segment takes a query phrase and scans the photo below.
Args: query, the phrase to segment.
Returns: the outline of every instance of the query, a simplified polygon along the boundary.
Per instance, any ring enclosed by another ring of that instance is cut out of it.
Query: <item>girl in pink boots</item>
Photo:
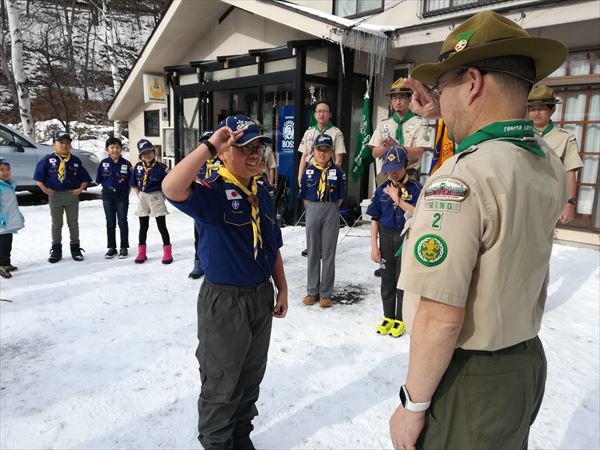
[[[163,264],[170,264],[173,260],[169,233],[166,226],[166,216],[168,212],[166,208],[164,196],[161,188],[161,184],[168,171],[167,166],[156,160],[156,152],[152,143],[144,138],[137,142],[140,160],[133,169],[131,181],[131,185],[138,197],[138,206],[136,212],[140,222],[138,254],[134,262],[140,264],[146,261],[146,241],[150,217],[155,217],[158,229],[161,235],[163,243]]]

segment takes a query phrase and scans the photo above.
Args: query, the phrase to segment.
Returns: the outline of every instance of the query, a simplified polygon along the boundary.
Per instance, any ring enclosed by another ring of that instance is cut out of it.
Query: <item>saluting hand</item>
[[[410,105],[411,110],[416,114],[424,118],[431,119],[439,118],[441,114],[440,109],[440,105],[437,103],[429,92],[427,85],[420,81],[409,77],[406,81],[406,85],[413,90]]]
[[[217,150],[218,153],[224,153],[228,151],[231,145],[237,141],[243,134],[245,130],[240,130],[234,131],[228,127],[223,127],[219,129],[211,136],[209,140],[214,146]]]

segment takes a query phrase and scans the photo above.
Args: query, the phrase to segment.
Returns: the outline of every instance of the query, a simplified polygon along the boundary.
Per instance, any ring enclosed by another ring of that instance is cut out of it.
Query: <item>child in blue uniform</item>
[[[79,214],[79,196],[92,179],[79,158],[71,154],[71,145],[72,139],[69,134],[63,131],[58,131],[53,134],[54,152],[43,157],[37,164],[33,178],[38,186],[49,198],[49,205],[52,223],[51,227],[52,245],[48,262],[55,263],[62,259],[62,237],[63,215],[65,213],[70,235],[70,247],[72,258],[78,262],[84,259],[80,247],[78,218]]]
[[[17,233],[19,229],[24,228],[24,218],[19,209],[15,189],[16,185],[11,179],[11,169],[9,161],[4,158],[0,158],[0,275],[4,278],[12,278],[11,272],[16,271],[18,267],[11,265],[11,255],[13,239],[13,234]]]
[[[120,249],[118,254],[120,259],[126,258],[128,254],[129,243],[128,238],[128,221],[127,216],[129,203],[130,181],[132,170],[132,166],[130,162],[122,157],[122,143],[120,139],[113,137],[108,137],[105,147],[109,157],[101,161],[98,167],[96,182],[102,186],[102,194],[103,204],[106,220],[107,244],[108,251],[105,255],[105,259],[112,259],[117,255],[116,234],[117,222],[120,230]]]
[[[305,228],[308,252],[307,271],[307,293],[302,302],[307,305],[314,305],[318,299],[321,307],[326,308],[331,306],[335,275],[335,261],[337,242],[339,231],[339,207],[346,195],[346,189],[345,176],[341,168],[333,163],[334,142],[328,134],[320,134],[313,142],[313,160],[302,176],[300,190],[298,197],[304,201],[305,211]]]
[[[146,243],[150,217],[154,217],[163,242],[163,253],[162,264],[169,264],[173,261],[170,237],[166,224],[167,210],[161,184],[168,171],[167,166],[156,159],[156,152],[152,143],[145,139],[140,139],[137,144],[140,160],[134,167],[131,178],[131,185],[138,197],[138,206],[135,214],[139,217],[139,225],[138,254],[135,259],[135,263],[141,264],[147,260],[147,247]]]
[[[402,310],[403,290],[396,289],[401,267],[401,260],[400,249],[403,240],[402,233],[405,223],[405,212],[413,211],[421,191],[421,184],[407,177],[406,170],[408,163],[408,156],[404,147],[394,146],[386,150],[383,161],[382,170],[389,178],[377,188],[373,195],[366,212],[372,218],[371,227],[371,257],[373,261],[381,265],[381,295],[383,306],[384,318],[382,322],[376,329],[376,333],[398,337],[402,336],[406,330],[402,318]]]
[[[259,128],[249,117],[231,116],[222,121],[213,135],[202,143],[170,171],[163,183],[163,191],[172,204],[201,224],[200,247],[205,273],[198,299],[198,345],[196,353],[200,368],[201,392],[198,403],[199,413],[199,440],[204,448],[254,448],[250,439],[253,418],[258,414],[255,404],[259,394],[259,387],[265,372],[273,317],[284,318],[288,309],[286,280],[279,248],[283,245],[281,233],[276,220],[275,210],[267,189],[256,182],[255,176],[258,171],[265,146],[271,140],[261,134]],[[215,178],[193,182],[201,167],[218,154],[223,163]],[[277,290],[275,295],[271,278]]]

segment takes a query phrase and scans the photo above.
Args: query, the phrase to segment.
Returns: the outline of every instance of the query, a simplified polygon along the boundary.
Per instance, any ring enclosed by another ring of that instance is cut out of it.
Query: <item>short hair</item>
[[[316,102],[314,108],[316,110],[318,106],[318,105],[323,104],[327,105],[329,109],[329,112],[332,113],[332,108],[331,104],[327,101],[323,100],[320,100]]]
[[[517,55],[510,55],[484,59],[468,64],[468,66],[476,68],[481,72],[487,72],[494,76],[503,89],[512,95],[519,96],[523,94],[527,97],[533,85],[533,81],[535,78],[535,65],[533,59],[527,56]]]
[[[123,146],[122,141],[118,138],[114,137],[110,137],[106,140],[105,147],[106,148],[107,148],[112,145],[118,145],[122,148]]]

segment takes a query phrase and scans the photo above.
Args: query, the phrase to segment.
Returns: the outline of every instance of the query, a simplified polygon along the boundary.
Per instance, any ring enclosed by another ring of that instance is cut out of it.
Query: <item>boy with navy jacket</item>
[[[326,308],[331,306],[335,275],[335,261],[337,242],[339,231],[339,207],[346,195],[346,189],[345,176],[341,168],[333,163],[334,142],[328,134],[320,134],[313,142],[313,159],[311,163],[302,175],[300,189],[298,197],[304,201],[305,211],[305,228],[308,252],[307,271],[307,293],[302,302],[307,305],[314,305],[318,299],[321,307]]]
[[[109,156],[101,161],[98,167],[96,178],[96,182],[102,186],[102,192],[103,206],[106,218],[107,248],[106,259],[112,259],[117,255],[116,234],[117,222],[120,230],[120,249],[118,253],[120,260],[128,256],[129,243],[128,238],[128,221],[127,216],[129,203],[130,185],[130,179],[132,171],[132,164],[122,156],[122,143],[120,139],[113,137],[109,137],[106,142],[105,147]]]
[[[51,230],[52,244],[48,261],[52,264],[62,260],[62,237],[63,215],[65,213],[70,235],[70,247],[72,258],[77,261],[82,261],[84,258],[81,252],[79,237],[79,226],[78,222],[79,210],[79,197],[81,193],[92,179],[79,158],[71,153],[71,145],[72,139],[70,135],[63,131],[53,133],[54,152],[43,157],[37,164],[33,178],[38,186],[49,198],[49,205],[52,223]]]
[[[279,249],[282,245],[281,233],[276,220],[275,210],[267,189],[255,179],[266,144],[271,142],[250,118],[243,116],[230,116],[221,122],[213,135],[199,144],[197,148],[172,169],[163,182],[163,192],[172,204],[201,224],[200,247],[205,273],[198,299],[198,345],[196,353],[200,369],[201,391],[198,403],[199,413],[199,440],[204,448],[254,448],[250,439],[253,418],[258,414],[255,404],[259,394],[259,387],[265,372],[273,317],[284,318],[287,311],[287,284]],[[214,178],[193,181],[202,165],[218,154],[223,163]],[[272,280],[277,290],[275,295]]]
[[[372,218],[371,225],[371,257],[373,261],[380,264],[381,270],[381,295],[383,306],[384,318],[382,322],[375,330],[379,334],[400,337],[405,333],[405,326],[402,317],[403,291],[396,288],[401,268],[401,254],[400,250],[403,240],[402,231],[405,224],[405,213],[413,211],[421,191],[421,184],[407,177],[406,170],[409,161],[406,149],[400,146],[392,146],[385,151],[382,168],[382,173],[386,174],[388,179],[376,188],[366,212]]]

